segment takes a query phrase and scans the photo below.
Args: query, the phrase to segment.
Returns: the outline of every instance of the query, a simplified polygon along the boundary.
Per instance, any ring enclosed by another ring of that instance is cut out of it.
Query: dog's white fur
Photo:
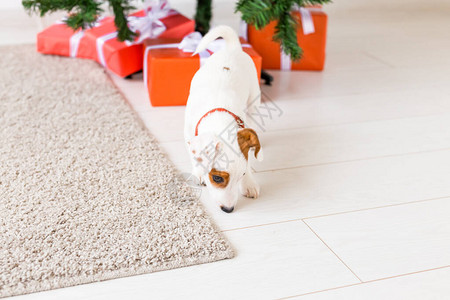
[[[258,107],[260,103],[260,90],[257,72],[252,59],[243,51],[237,35],[229,26],[218,26],[209,31],[198,45],[195,54],[205,50],[208,44],[220,37],[225,40],[227,46],[210,56],[204,65],[197,72],[192,80],[185,113],[185,141],[193,166],[193,174],[198,177],[201,182],[206,184],[211,197],[215,199],[223,210],[233,210],[239,196],[239,192],[245,196],[255,198],[259,196],[260,188],[254,177],[249,163],[242,153],[236,137],[230,139],[223,136],[227,132],[237,132],[238,124],[231,115],[226,112],[215,112],[202,119],[198,129],[198,136],[195,136],[195,129],[198,122],[203,115],[214,108],[225,108],[241,118],[247,127],[251,126],[251,120],[246,116],[253,107]],[[228,172],[231,177],[226,188],[218,188],[211,183],[208,174],[212,168]],[[257,155],[258,160],[262,160],[262,148]],[[250,151],[248,156],[250,161],[250,152],[254,157],[254,152]],[[226,164],[226,160],[232,161]]]

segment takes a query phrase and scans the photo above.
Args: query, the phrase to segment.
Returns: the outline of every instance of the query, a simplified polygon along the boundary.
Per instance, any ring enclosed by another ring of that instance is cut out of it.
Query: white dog
[[[233,211],[240,193],[247,197],[255,198],[259,196],[260,187],[255,180],[249,162],[250,156],[255,156],[258,160],[262,160],[262,152],[260,143],[256,132],[249,127],[251,119],[246,117],[251,114],[252,110],[260,105],[260,92],[258,76],[255,66],[250,56],[243,52],[237,34],[229,26],[218,26],[206,34],[198,45],[195,54],[204,51],[209,44],[218,38],[225,39],[226,46],[209,57],[206,62],[197,72],[192,80],[185,115],[185,139],[193,167],[193,173],[201,182],[206,185],[210,194],[217,202],[223,211],[229,213]]]

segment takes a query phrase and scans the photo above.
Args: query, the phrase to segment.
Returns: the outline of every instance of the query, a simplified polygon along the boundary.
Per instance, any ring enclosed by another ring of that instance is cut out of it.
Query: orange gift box
[[[151,104],[154,106],[171,106],[186,105],[189,94],[190,86],[192,78],[199,69],[201,65],[201,60],[208,59],[199,57],[202,53],[192,56],[192,52],[182,52],[184,50],[177,48],[182,39],[168,39],[158,38],[156,39],[149,39],[144,41],[145,50],[144,53],[144,82],[147,88]],[[262,62],[261,56],[252,48],[247,44],[248,48],[244,46],[245,40],[241,39],[243,46],[243,50],[251,57],[255,64],[259,76]]]
[[[327,15],[319,9],[315,8],[306,8],[310,13],[312,18],[314,29],[314,33],[305,34],[302,26],[299,26],[297,33],[297,40],[299,45],[303,50],[303,54],[301,59],[297,61],[291,61],[289,57],[281,53],[280,44],[272,40],[275,32],[276,21],[271,22],[259,31],[253,26],[249,24],[246,32],[248,41],[258,53],[262,56],[263,60],[262,68],[267,69],[279,69],[302,70],[323,70],[325,61],[326,34],[327,26]],[[299,11],[293,11],[294,17],[300,20],[299,24],[303,23],[302,17]],[[245,38],[245,31],[243,35]]]

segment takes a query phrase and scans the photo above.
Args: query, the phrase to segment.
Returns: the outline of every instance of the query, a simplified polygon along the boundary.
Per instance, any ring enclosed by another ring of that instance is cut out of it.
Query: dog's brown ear
[[[253,129],[247,128],[244,129],[240,130],[237,133],[237,138],[239,146],[245,158],[248,160],[248,155],[249,152],[253,147],[254,151],[255,157],[259,160],[258,154],[259,155],[261,148],[261,146],[258,137],[256,133]]]

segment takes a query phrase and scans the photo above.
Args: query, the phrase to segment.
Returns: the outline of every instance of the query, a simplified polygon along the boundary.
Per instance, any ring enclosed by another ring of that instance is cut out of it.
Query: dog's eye
[[[220,176],[214,175],[213,174],[212,178],[214,182],[218,183],[222,183],[224,182],[224,178]]]

